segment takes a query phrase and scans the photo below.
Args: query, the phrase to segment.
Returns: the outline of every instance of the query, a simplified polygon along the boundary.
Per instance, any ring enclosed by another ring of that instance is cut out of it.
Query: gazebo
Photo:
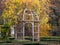
[[[39,33],[40,35],[39,30],[39,17],[35,12],[30,9],[26,9],[28,8],[24,9],[22,17],[22,20],[19,20],[19,22],[17,26],[15,26],[14,33],[14,35],[15,39],[24,40],[25,40],[26,36],[27,37],[31,38],[31,41],[39,41],[40,40],[40,36]],[[20,14],[19,13],[19,15],[20,15]]]

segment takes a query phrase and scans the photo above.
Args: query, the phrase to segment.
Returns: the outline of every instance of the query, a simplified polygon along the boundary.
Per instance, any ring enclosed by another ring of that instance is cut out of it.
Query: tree
[[[0,26],[3,22],[2,21],[2,16],[1,18],[4,8],[5,8],[4,1],[2,0],[0,0]]]
[[[15,24],[18,23],[17,19],[22,20],[22,14],[25,8],[31,9],[31,10],[34,10],[39,16],[40,17],[40,25],[42,28],[45,28],[45,29],[40,29],[42,31],[41,33],[42,34],[42,32],[44,33],[43,36],[45,36],[49,34],[47,33],[50,28],[49,24],[47,24],[49,18],[48,13],[47,15],[48,7],[49,7],[49,0],[41,0],[39,1],[39,0],[7,0],[5,1],[5,5],[6,6],[3,12],[2,16],[5,21],[5,23],[8,23],[8,25],[10,25],[10,26],[14,25],[14,22]],[[44,27],[44,25],[47,26],[47,28],[46,27]],[[20,13],[20,15],[18,15]],[[18,12],[20,12],[18,13]],[[42,31],[42,30],[44,30]],[[45,30],[46,29],[46,30]],[[44,31],[44,32],[43,31]],[[46,33],[45,33],[46,32]]]
[[[60,12],[59,8],[60,10],[59,6],[60,8],[59,3],[60,1],[58,0],[51,0],[50,10],[49,15],[50,19],[49,20],[50,25],[51,23],[52,33],[53,36],[53,32],[57,34],[54,35],[58,36],[60,32],[59,29],[60,31]]]

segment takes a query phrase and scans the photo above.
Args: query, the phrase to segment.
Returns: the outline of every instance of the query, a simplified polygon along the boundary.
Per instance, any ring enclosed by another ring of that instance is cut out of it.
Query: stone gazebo
[[[23,40],[25,40],[26,36],[27,37],[31,38],[32,41],[39,41],[40,39],[39,40],[40,36],[39,33],[40,35],[39,30],[39,16],[33,11],[29,9],[24,9],[23,13],[22,20],[20,20],[18,24],[15,28],[15,33],[14,34],[16,39]],[[20,15],[20,14],[19,13],[19,15]]]

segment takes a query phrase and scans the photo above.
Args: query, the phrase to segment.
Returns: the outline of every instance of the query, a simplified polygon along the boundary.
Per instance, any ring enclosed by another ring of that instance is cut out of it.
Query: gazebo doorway
[[[32,24],[30,23],[26,23],[25,26],[25,36],[32,36]]]

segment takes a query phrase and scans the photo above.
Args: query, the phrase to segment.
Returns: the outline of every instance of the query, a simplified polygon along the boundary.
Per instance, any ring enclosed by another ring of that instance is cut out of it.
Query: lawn
[[[60,45],[60,37],[50,36],[52,37],[41,37],[40,42],[35,42],[37,41],[33,42],[28,40],[13,40],[12,42],[8,42],[12,40],[8,40],[7,42],[0,42],[0,45],[58,45],[59,44]]]

